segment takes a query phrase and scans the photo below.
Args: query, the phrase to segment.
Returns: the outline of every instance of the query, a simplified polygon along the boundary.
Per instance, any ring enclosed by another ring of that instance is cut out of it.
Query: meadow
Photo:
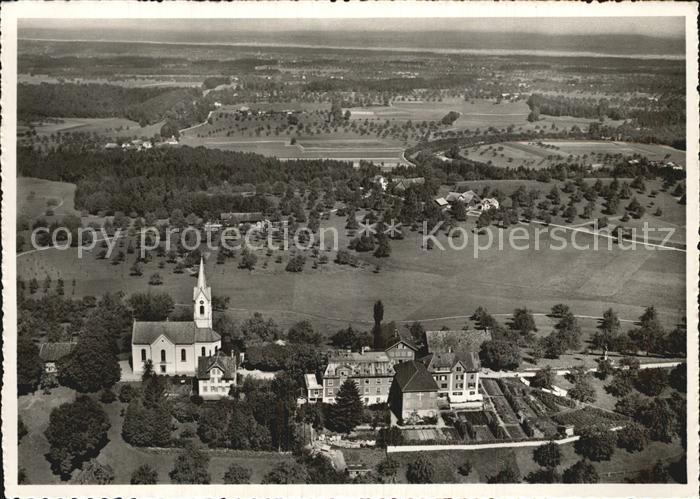
[[[680,165],[685,165],[685,152],[664,145],[603,141],[556,141],[548,140],[541,143],[531,142],[507,142],[463,148],[460,153],[464,158],[482,162],[491,162],[494,166],[515,168],[521,166],[537,169],[542,169],[567,160],[589,165],[598,164],[606,166],[614,164],[616,155],[631,156],[636,154],[644,156],[654,161],[670,160]]]
[[[142,127],[137,122],[124,118],[76,118],[58,117],[56,123],[47,121],[33,124],[35,130],[38,136],[51,136],[58,133],[68,133],[77,132],[100,135],[108,139],[115,139],[119,137],[130,137],[134,136],[150,138],[159,133],[164,122],[157,123]],[[17,129],[18,136],[28,131],[29,127],[25,124],[20,124]]]

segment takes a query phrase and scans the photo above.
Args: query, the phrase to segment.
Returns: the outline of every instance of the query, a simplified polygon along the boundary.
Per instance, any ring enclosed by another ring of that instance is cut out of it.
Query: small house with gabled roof
[[[228,395],[232,386],[236,386],[238,363],[236,357],[224,355],[220,350],[213,356],[204,356],[198,358],[197,376],[198,392],[201,397],[206,399],[221,398]]]

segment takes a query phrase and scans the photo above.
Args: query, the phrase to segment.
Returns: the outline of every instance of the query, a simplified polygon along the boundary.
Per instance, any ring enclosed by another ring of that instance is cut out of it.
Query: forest
[[[86,151],[77,147],[63,147],[54,151],[43,153],[27,148],[18,148],[18,167],[20,175],[77,183],[76,206],[92,213],[103,210],[109,212],[118,211],[143,213],[152,212],[164,207],[168,210],[179,208],[188,213],[215,213],[223,211],[267,211],[268,207],[264,198],[226,194],[214,195],[207,192],[221,188],[222,184],[233,185],[299,181],[307,184],[318,178],[328,177],[334,181],[345,181],[353,176],[352,163],[328,160],[304,160],[284,161],[255,154],[201,148],[159,148],[148,151]]]
[[[122,117],[137,121],[143,126],[161,121],[169,111],[176,116],[184,114],[176,110],[193,106],[191,101],[199,96],[199,91],[194,89],[165,87],[151,87],[129,88],[120,86],[103,84],[85,84],[65,83],[51,84],[43,83],[39,85],[19,84],[17,98],[18,121],[28,121],[51,117],[73,117],[96,118]]]

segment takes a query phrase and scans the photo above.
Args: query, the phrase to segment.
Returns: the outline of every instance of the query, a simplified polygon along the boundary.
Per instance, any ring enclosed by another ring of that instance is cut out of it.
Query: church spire
[[[205,275],[203,257],[200,260],[198,279],[197,285],[193,289],[194,322],[198,328],[212,328],[213,317],[212,314],[212,298],[211,289],[207,284]]]
[[[206,280],[204,270],[203,255],[201,258],[200,256],[200,261],[198,279],[197,287],[200,289],[206,289],[207,285],[206,284]]]

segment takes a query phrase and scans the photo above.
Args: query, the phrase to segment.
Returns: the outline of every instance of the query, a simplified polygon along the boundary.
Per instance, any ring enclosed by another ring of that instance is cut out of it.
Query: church
[[[207,285],[203,260],[200,260],[197,284],[193,290],[193,320],[185,322],[166,321],[154,322],[134,321],[132,333],[132,358],[134,375],[143,375],[145,361],[151,360],[156,374],[163,375],[180,375],[193,376],[197,374],[198,358],[215,356],[221,347],[221,336],[213,330],[212,297],[211,288]]]

